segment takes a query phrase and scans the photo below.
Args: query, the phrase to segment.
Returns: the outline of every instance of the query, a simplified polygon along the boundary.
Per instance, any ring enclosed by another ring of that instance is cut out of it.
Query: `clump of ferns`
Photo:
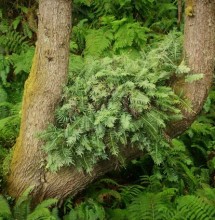
[[[56,220],[59,219],[58,216],[58,211],[56,207],[54,207],[57,203],[57,199],[49,199],[45,200],[39,204],[34,208],[32,208],[32,199],[30,194],[33,188],[34,187],[29,187],[18,199],[14,205],[11,205],[1,194],[0,197],[0,219],[8,220],[23,219],[31,220],[48,219]]]
[[[47,131],[40,135],[46,142],[44,149],[48,153],[47,162],[47,167],[53,171],[57,171],[60,167],[74,165],[89,172],[98,161],[108,159],[111,155],[120,159],[120,149],[129,146],[135,147],[148,152],[156,163],[160,164],[164,159],[169,146],[164,137],[164,132],[167,122],[181,118],[179,107],[181,100],[166,83],[174,73],[181,75],[188,72],[188,68],[182,63],[178,66],[181,55],[181,48],[182,37],[180,33],[173,32],[169,34],[163,42],[158,47],[153,49],[146,53],[141,54],[139,59],[133,59],[125,55],[109,57],[94,60],[92,56],[85,59],[84,66],[80,64],[80,59],[78,59],[77,66],[70,74],[69,83],[65,89],[62,104],[58,109],[56,113],[56,125],[50,125]]]

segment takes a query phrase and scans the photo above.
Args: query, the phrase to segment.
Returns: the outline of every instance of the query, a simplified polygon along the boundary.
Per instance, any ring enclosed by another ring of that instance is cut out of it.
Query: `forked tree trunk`
[[[70,0],[41,0],[39,10],[39,21],[38,40],[37,47],[32,69],[29,78],[26,83],[22,111],[22,119],[20,133],[15,149],[11,166],[11,173],[8,180],[8,185],[9,193],[13,196],[18,197],[22,191],[30,185],[35,185],[34,195],[37,201],[52,197],[56,197],[62,199],[69,195],[74,195],[86,187],[91,182],[105,173],[118,167],[118,163],[114,158],[107,161],[103,161],[96,165],[91,175],[77,171],[75,167],[61,169],[58,173],[51,173],[45,170],[43,164],[44,155],[40,148],[42,143],[36,138],[36,134],[47,127],[47,124],[53,121],[54,110],[61,96],[62,87],[66,80],[67,72],[70,24]],[[200,111],[212,82],[212,78],[214,69],[215,45],[215,0],[195,0],[194,13],[194,17],[186,17],[185,36],[185,52],[188,63],[194,73],[203,73],[205,77],[201,80],[190,84],[182,84],[186,96],[190,99],[193,106],[193,111],[189,112],[184,112],[185,118],[180,122],[174,123],[168,131],[168,134],[172,137],[184,131],[192,122]],[[134,158],[140,154],[139,150],[128,148],[121,153],[128,159]]]

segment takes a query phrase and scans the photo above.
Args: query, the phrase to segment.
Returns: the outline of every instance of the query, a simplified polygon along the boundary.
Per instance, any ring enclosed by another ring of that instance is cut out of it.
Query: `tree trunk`
[[[215,0],[193,0],[193,16],[186,16],[185,21],[185,25],[184,54],[186,62],[191,69],[191,72],[198,74],[201,73],[205,75],[202,80],[195,81],[192,83],[186,83],[181,80],[175,82],[174,87],[179,88],[183,92],[185,97],[189,100],[192,110],[183,110],[184,119],[180,121],[174,123],[170,125],[167,132],[171,138],[180,134],[184,131],[190,126],[202,109],[203,105],[213,81],[213,76],[215,65]]]
[[[37,138],[37,134],[47,128],[48,124],[53,122],[55,108],[61,98],[62,88],[66,83],[68,72],[69,50],[69,45],[71,26],[71,0],[40,0],[39,9],[38,40],[36,46],[36,50],[30,75],[25,84],[22,109],[22,115],[20,133],[16,143],[13,155],[8,182],[9,193],[14,196],[18,196],[25,189],[30,185],[34,185],[38,191],[43,186],[44,178],[43,153],[40,148],[43,143]]]
[[[103,161],[96,165],[96,166],[90,175],[79,171],[75,167],[61,169],[58,173],[51,173],[45,170],[42,164],[44,156],[40,148],[42,143],[34,136],[40,131],[46,128],[48,123],[53,122],[54,109],[61,96],[62,86],[66,81],[68,58],[70,24],[70,5],[69,0],[40,0],[38,40],[36,52],[30,76],[26,83],[22,111],[22,120],[20,134],[14,152],[9,180],[9,193],[15,197],[19,196],[22,191],[30,185],[35,185],[34,195],[37,201],[52,197],[63,199],[69,195],[74,195],[86,187],[91,182],[105,173],[118,167],[118,162],[113,158],[107,161]],[[190,17],[186,17],[185,34],[185,53],[188,64],[194,73],[204,73],[204,79],[190,84],[183,83],[183,89],[187,98],[191,101],[193,108],[191,112],[184,111],[184,119],[171,125],[168,134],[172,137],[184,131],[192,122],[201,109],[211,84],[214,69],[215,45],[215,0],[195,0],[194,11],[194,16]],[[139,150],[131,148],[126,148],[122,153],[127,160],[134,158],[142,154]]]

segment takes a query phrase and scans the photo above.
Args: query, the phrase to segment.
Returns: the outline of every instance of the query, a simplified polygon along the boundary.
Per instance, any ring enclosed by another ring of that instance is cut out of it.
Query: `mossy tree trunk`
[[[208,93],[213,81],[213,77],[215,65],[215,0],[194,0],[190,1],[187,1],[186,7],[191,7],[187,4],[192,1],[192,16],[185,16],[185,34],[184,45],[184,57],[186,62],[190,68],[192,73],[197,74],[205,74],[202,80],[195,81],[192,83],[186,83],[182,80],[176,81],[173,86],[178,90],[183,92],[185,96],[192,106],[192,110],[188,111],[184,111],[184,119],[169,126],[167,133],[172,137],[180,134],[190,126],[197,116],[201,110]]]
[[[15,147],[8,184],[9,193],[13,196],[18,197],[22,191],[30,185],[35,186],[34,194],[37,201],[52,197],[56,197],[62,199],[69,195],[74,195],[86,187],[91,182],[105,173],[118,167],[118,162],[114,159],[103,161],[96,165],[91,175],[77,171],[75,167],[61,169],[58,173],[51,173],[44,169],[43,162],[45,156],[41,150],[42,143],[36,138],[36,134],[47,127],[48,124],[53,121],[55,107],[60,100],[62,88],[66,81],[67,76],[70,23],[70,0],[40,0],[39,15],[39,26],[37,47],[32,69],[29,78],[26,83],[22,111],[22,118],[20,134]],[[215,65],[214,61],[215,53],[215,1],[205,0],[192,0],[196,2],[193,6],[194,16],[187,16],[185,28],[185,56],[190,67],[194,73],[203,73],[204,77],[202,80],[189,84],[184,83],[180,84],[184,91],[186,96],[191,102],[193,107],[193,111],[189,112],[184,111],[184,119],[171,125],[167,132],[172,137],[182,132],[192,123],[196,116],[200,111],[210,88]],[[122,152],[125,158],[129,159],[134,158],[140,155],[139,151],[128,147],[126,151]]]
[[[37,138],[38,133],[47,128],[47,125],[54,121],[54,113],[56,106],[60,100],[63,86],[66,84],[68,72],[69,50],[69,44],[71,28],[71,0],[40,0],[39,5],[38,20],[38,39],[36,45],[36,49],[30,74],[25,84],[22,109],[21,126],[19,136],[16,143],[13,155],[8,182],[9,193],[15,196],[20,195],[20,193],[30,185],[34,185],[36,191],[41,189],[45,181],[43,161],[44,154],[41,150],[42,141]]]

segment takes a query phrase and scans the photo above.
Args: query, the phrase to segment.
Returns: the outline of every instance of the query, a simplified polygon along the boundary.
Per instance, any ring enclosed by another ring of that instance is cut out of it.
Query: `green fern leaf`
[[[39,208],[41,209],[36,209],[35,211],[30,214],[28,214],[26,219],[29,220],[37,220],[41,219],[48,220],[55,220],[55,217],[53,217],[50,211],[46,208]]]
[[[98,56],[103,52],[110,46],[111,42],[111,41],[113,37],[111,32],[105,32],[101,29],[97,30],[90,30],[87,35],[86,38],[86,48],[85,52],[87,55]]]
[[[175,192],[175,189],[167,189],[160,193],[155,194],[153,193],[146,193],[142,194],[136,198],[134,200],[128,208],[128,218],[134,220],[144,219],[153,220],[169,220],[171,215],[171,206],[170,199],[174,196]]]
[[[28,188],[27,188],[19,198],[16,203],[13,210],[13,215],[14,213],[15,218],[22,219],[26,219],[26,218],[30,212],[30,206],[31,200],[29,196],[30,192],[32,191],[34,187],[33,186]]]
[[[12,216],[12,215],[9,204],[8,203],[5,198],[2,198],[4,197],[0,195],[0,217],[3,219],[8,220],[6,219],[10,220]]]
[[[44,200],[42,203],[38,204],[36,208],[35,207],[35,212],[37,209],[48,208],[52,206],[57,204],[56,203],[59,201],[56,199],[46,199],[48,200]]]
[[[124,48],[131,46],[132,46],[135,36],[135,34],[130,24],[123,24],[125,25],[121,26],[115,34],[115,42],[113,47],[114,51],[118,51],[116,50]]]
[[[185,82],[187,82],[191,83],[191,82],[199,80],[203,78],[205,76],[202,74],[193,74],[191,75],[187,75],[185,78]]]
[[[212,206],[204,202],[202,199],[192,195],[186,195],[188,196],[184,196],[177,199],[177,204],[178,202],[177,209],[174,219],[178,220],[179,219],[180,220],[182,215],[184,220],[194,219],[203,220],[207,219],[211,219],[211,220],[215,218],[215,213],[214,206]]]
[[[125,113],[124,112],[121,116],[120,121],[123,129],[125,130],[129,130],[129,129],[131,126],[131,121],[132,119],[130,115]]]

